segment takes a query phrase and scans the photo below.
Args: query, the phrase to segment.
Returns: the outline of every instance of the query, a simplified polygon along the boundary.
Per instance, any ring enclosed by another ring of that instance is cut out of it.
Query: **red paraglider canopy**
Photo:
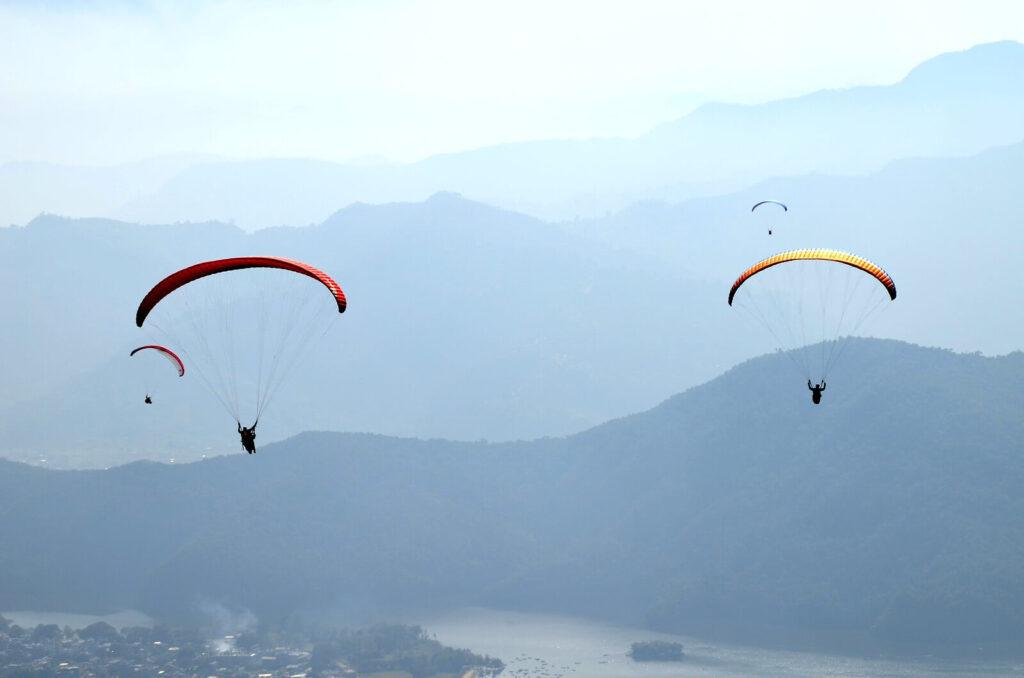
[[[157,345],[143,345],[131,351],[130,356],[133,356],[140,351],[148,349],[155,351],[167,358],[178,370],[179,377],[183,377],[185,372],[185,367],[179,356],[169,349],[163,346]]]
[[[346,298],[340,286],[327,274],[307,264],[286,258],[257,256],[232,258],[209,261],[193,265],[170,275],[155,285],[142,300],[136,314],[136,325],[141,327],[152,309],[164,298],[179,288],[200,278],[228,271],[252,268],[273,268],[285,270],[305,275],[322,283],[335,298],[339,313],[343,313],[347,306]]]

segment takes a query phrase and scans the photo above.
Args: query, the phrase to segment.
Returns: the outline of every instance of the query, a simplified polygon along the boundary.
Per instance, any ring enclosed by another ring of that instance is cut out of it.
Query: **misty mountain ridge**
[[[217,223],[144,227],[105,221],[41,217],[26,227],[0,231],[0,319],[8,329],[0,339],[1,354],[20,358],[5,367],[9,388],[0,407],[1,453],[11,458],[69,466],[108,466],[141,456],[164,459],[234,450],[233,428],[194,378],[161,395],[159,407],[143,413],[134,365],[124,356],[145,337],[130,323],[139,300],[155,281],[182,266],[217,257],[272,253],[308,261],[333,274],[351,298],[350,309],[289,382],[260,439],[268,442],[308,429],[373,431],[404,436],[502,440],[566,434],[651,405],[774,345],[725,305],[726,290],[742,269],[774,252],[820,245],[852,251],[880,264],[894,277],[900,296],[866,332],[921,343],[1000,355],[1024,346],[1022,329],[1007,312],[1024,293],[1015,254],[1023,245],[1024,206],[1017,196],[1017,179],[1024,175],[1024,143],[963,158],[901,160],[865,177],[813,175],[774,179],[740,193],[673,204],[646,202],[605,218],[553,224],[442,192],[421,203],[355,204],[337,211],[319,227],[268,229],[251,234]],[[792,210],[779,217],[772,237],[750,213],[750,204],[767,196],[785,197]]]
[[[0,163],[0,227],[26,223],[41,213],[52,213],[85,217],[115,214],[119,206],[157,191],[165,183],[184,170],[202,163],[221,160],[213,156],[201,154],[185,154],[153,158],[111,166],[84,166],[25,161]]]
[[[598,215],[648,197],[689,198],[710,188],[717,193],[734,190],[768,177],[818,171],[843,174],[873,172],[894,159],[910,156],[970,155],[992,146],[1024,140],[1024,121],[1019,114],[1024,102],[1024,44],[1004,41],[938,57],[914,69],[904,80],[894,85],[833,90],[752,106],[710,104],[635,139],[600,139],[581,141],[542,141],[504,145],[431,157],[411,165],[374,169],[355,176],[339,168],[333,177],[314,168],[294,174],[275,169],[271,161],[244,171],[218,171],[214,165],[191,177],[188,169],[157,194],[136,203],[118,216],[144,222],[189,219],[232,218],[250,227],[316,221],[328,212],[307,212],[302,218],[280,221],[281,208],[313,186],[335,182],[334,204],[358,201],[419,200],[438,190],[455,190],[473,199],[548,219]],[[956,87],[969,81],[970,98]],[[308,196],[300,204],[311,207],[318,203]],[[246,216],[236,211],[249,201]],[[238,182],[247,175],[248,189]]]
[[[920,65],[897,84],[824,91],[757,105],[709,104],[636,138],[512,143],[458,153],[443,154],[405,165],[346,164],[304,159],[271,159],[194,163],[145,191],[127,198],[121,189],[106,189],[101,175],[89,192],[62,197],[63,174],[7,175],[8,216],[0,223],[23,222],[24,215],[46,210],[81,216],[106,216],[147,223],[220,220],[248,228],[319,223],[340,206],[356,202],[419,201],[442,189],[457,191],[470,198],[548,219],[589,217],[620,209],[635,201],[653,198],[675,200],[734,191],[769,177],[819,172],[857,174],[875,171],[894,159],[911,156],[969,155],[993,146],[1024,140],[1024,124],[1019,113],[1024,103],[1024,44],[1002,41],[936,57]],[[41,184],[47,186],[46,201],[27,200]]]
[[[879,324],[886,336],[959,350],[1003,354],[1024,346],[1024,333],[1006,312],[1024,292],[1014,271],[1018,247],[1024,246],[1020,229],[1024,210],[1015,196],[1020,177],[1024,176],[1024,142],[991,149],[967,158],[918,158],[895,161],[876,173],[860,177],[818,174],[771,179],[734,194],[696,199],[677,204],[654,201],[640,203],[607,218],[574,222],[564,226],[583,237],[659,259],[665,267],[684,268],[697,278],[716,282],[725,290],[746,266],[776,252],[809,247],[827,247],[853,252],[879,264],[893,276],[901,296]],[[766,235],[763,220],[750,215],[750,205],[767,197],[783,197],[791,210],[770,215],[775,234]]]
[[[877,643],[1008,644],[1019,648],[1024,596],[1022,420],[1024,353],[988,358],[885,341],[854,340],[821,406],[814,406],[783,355],[751,360],[654,408],[566,438],[497,444],[412,440],[366,435],[310,433],[261,449],[255,457],[232,455],[184,465],[137,463],[104,471],[50,471],[9,462],[0,462],[0,538],[5,544],[0,595],[12,608],[98,611],[130,606],[168,620],[194,617],[202,600],[276,619],[311,609],[336,609],[352,615],[477,605],[590,615],[688,633],[757,634],[773,628],[831,631]]]
[[[181,459],[176,442],[186,435],[185,453],[237,444],[232,428],[194,377],[168,389],[152,412],[140,410],[141,394],[127,351],[155,337],[133,326],[134,309],[147,290],[166,274],[198,261],[247,253],[269,253],[308,261],[335,276],[350,299],[349,309],[297,369],[261,428],[262,441],[278,439],[310,427],[473,439],[527,437],[578,430],[627,410],[648,406],[679,387],[679,374],[713,376],[726,358],[711,355],[691,328],[695,319],[658,311],[685,300],[704,317],[726,314],[710,287],[675,271],[650,269],[642,258],[596,246],[534,219],[441,193],[425,203],[348,207],[317,228],[270,229],[250,235],[225,225],[142,227],[93,220],[78,222],[49,217],[0,234],[0,258],[8,285],[0,290],[11,298],[4,311],[14,331],[2,338],[21,359],[9,368],[10,395],[23,397],[0,412],[4,454],[25,459],[45,458],[62,466],[106,466],[126,459],[111,455],[113,449]],[[40,282],[35,272],[44,260],[49,274]],[[621,352],[614,365],[604,359],[608,351]],[[665,390],[651,398],[651,385],[660,383]],[[639,340],[644,352],[623,352]],[[679,359],[688,366],[665,371]],[[656,363],[646,356],[670,354]],[[610,311],[620,320],[607,324]]]

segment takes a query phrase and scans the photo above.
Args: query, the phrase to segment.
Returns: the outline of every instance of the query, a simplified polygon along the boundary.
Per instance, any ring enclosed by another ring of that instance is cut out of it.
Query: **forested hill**
[[[826,629],[888,641],[1021,643],[1024,626],[1024,354],[989,358],[878,340],[855,340],[831,379],[822,406],[815,407],[787,358],[776,354],[750,361],[651,410],[566,438],[491,445],[310,432],[260,450],[255,457],[239,454],[181,466],[141,462],[105,471],[50,471],[4,461],[0,475],[0,609],[107,609],[131,605],[165,618],[196,614],[209,602],[276,617],[311,607],[391,611],[474,604],[581,613],[693,632],[739,628]]]

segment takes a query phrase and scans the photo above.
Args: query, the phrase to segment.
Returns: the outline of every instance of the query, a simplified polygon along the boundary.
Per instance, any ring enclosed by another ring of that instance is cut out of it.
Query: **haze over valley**
[[[179,5],[13,3],[0,8],[0,51],[11,63],[0,105],[0,532],[0,675],[60,675],[489,676],[846,675],[1015,675],[1024,656],[1024,324],[1021,319],[1024,201],[1024,15],[1014,2],[827,9],[813,4],[592,7],[572,3],[483,11],[465,2],[242,4],[219,0]]]

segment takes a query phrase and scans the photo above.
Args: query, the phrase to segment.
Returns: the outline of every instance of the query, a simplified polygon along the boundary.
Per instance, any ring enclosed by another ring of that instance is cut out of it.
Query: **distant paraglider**
[[[752,213],[756,211],[759,207],[766,205],[774,205],[778,206],[782,208],[784,212],[788,212],[788,206],[780,201],[774,200],[763,200],[753,205],[751,209]],[[767,233],[772,236],[773,229],[770,226]]]
[[[788,211],[788,207],[783,203],[779,201],[773,200],[765,200],[759,202],[752,206],[751,211],[752,212],[759,208],[761,206],[767,204],[774,204],[782,207],[784,211]]]
[[[178,377],[183,377],[185,373],[185,368],[183,363],[179,357],[172,351],[164,346],[156,345],[143,345],[131,351],[130,356],[134,356],[141,351],[146,350],[153,350],[167,359],[178,372]]]
[[[179,378],[184,376],[185,372],[185,367],[179,356],[169,349],[163,346],[153,344],[141,346],[135,349],[130,352],[130,358],[143,351],[153,351],[155,355],[163,356],[177,371]],[[148,405],[154,404],[150,392],[151,389],[147,386],[144,403]]]
[[[156,284],[140,303],[136,316],[136,326],[154,326],[181,348],[194,372],[235,420],[244,450],[255,453],[255,433],[260,417],[300,359],[310,351],[313,340],[326,334],[339,314],[346,310],[347,300],[339,285],[327,274],[307,264],[289,259],[265,256],[232,258],[203,262],[175,272]],[[252,426],[244,426],[241,421],[253,421]]]

